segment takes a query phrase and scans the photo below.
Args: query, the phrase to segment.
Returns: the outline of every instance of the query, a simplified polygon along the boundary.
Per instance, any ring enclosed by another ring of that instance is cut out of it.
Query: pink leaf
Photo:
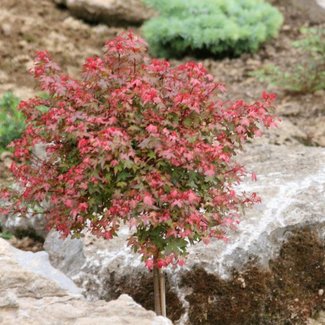
[[[152,194],[146,193],[143,198],[143,200],[144,204],[150,207],[152,207],[154,204],[154,200],[152,196],[150,195]]]
[[[146,129],[149,133],[157,133],[158,129],[157,127],[151,124],[147,126]]]

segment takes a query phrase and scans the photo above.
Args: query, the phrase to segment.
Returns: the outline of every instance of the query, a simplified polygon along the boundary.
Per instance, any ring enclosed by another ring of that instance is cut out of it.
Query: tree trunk
[[[155,310],[156,314],[159,315],[166,317],[166,301],[165,280],[165,276],[162,270],[156,267],[154,267],[153,272],[154,286],[154,290]]]

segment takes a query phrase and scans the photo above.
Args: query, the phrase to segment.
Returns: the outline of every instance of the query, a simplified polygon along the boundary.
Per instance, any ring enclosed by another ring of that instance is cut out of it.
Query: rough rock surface
[[[288,119],[282,117],[281,120],[278,124],[279,127],[266,130],[264,136],[254,140],[254,143],[261,144],[273,144],[278,145],[295,146],[309,143],[310,140],[307,134],[295,125]]]
[[[323,0],[290,0],[289,2],[291,6],[295,7],[298,11],[303,12],[305,12],[308,16],[311,22],[316,23],[324,23],[325,21],[325,1]]]
[[[242,190],[255,191],[261,195],[263,202],[247,213],[239,226],[238,232],[230,234],[230,243],[214,242],[207,246],[200,244],[191,248],[189,257],[185,267],[172,272],[168,271],[168,289],[169,301],[172,300],[175,314],[169,317],[176,319],[182,318],[180,323],[186,324],[188,319],[188,312],[191,308],[191,302],[187,298],[194,289],[187,286],[179,286],[185,276],[198,267],[202,268],[206,274],[211,274],[226,279],[230,277],[234,268],[239,272],[250,260],[254,256],[258,256],[258,262],[266,271],[269,267],[269,260],[277,256],[284,242],[289,238],[293,230],[308,226],[317,231],[320,238],[324,241],[325,233],[325,150],[321,148],[301,147],[261,146],[250,147],[246,153],[242,154],[241,161],[249,170],[253,170],[257,173],[258,179],[256,183],[247,181],[241,186]],[[134,298],[140,302],[145,298],[141,296],[141,286],[151,280],[141,263],[139,256],[133,255],[125,243],[128,231],[122,231],[120,237],[107,242],[87,236],[83,243],[83,250],[79,250],[78,254],[73,253],[74,257],[69,252],[68,246],[77,244],[68,239],[63,242],[59,240],[57,234],[51,232],[46,241],[45,246],[51,256],[55,256],[54,262],[67,272],[73,279],[77,283],[87,291],[87,295],[92,298],[101,297],[109,300],[114,298],[117,293],[126,292],[126,288],[132,288]],[[73,267],[74,259],[85,261],[81,269]],[[193,283],[199,280],[193,277]]]
[[[57,288],[61,287],[61,293],[63,289],[69,291],[70,293],[79,294],[81,293],[81,289],[76,286],[66,275],[52,266],[49,261],[48,254],[44,251],[35,253],[23,251],[15,248],[8,242],[0,238],[0,279],[1,277],[0,286],[1,290],[5,290],[7,282],[13,284],[13,290],[19,291],[18,286],[23,290],[34,292],[40,296],[42,296],[42,292],[36,292],[38,287],[43,288],[45,290],[58,290]],[[22,281],[15,286],[15,279]],[[12,275],[16,273],[16,277]],[[35,287],[35,283],[39,284]],[[15,272],[12,271],[16,268]]]
[[[0,215],[0,222],[3,229],[12,233],[15,234],[21,233],[26,235],[37,236],[44,239],[46,237],[47,233],[44,221],[44,217],[41,215],[30,217],[23,217],[12,214],[7,215]]]
[[[53,0],[58,4],[66,6],[70,10],[72,14],[87,21],[104,23],[111,26],[118,25],[124,25],[131,24],[138,25],[153,16],[153,11],[146,7],[142,0]]]
[[[147,311],[132,300],[132,298],[126,295],[122,295],[116,300],[108,303],[104,301],[89,302],[84,300],[79,294],[72,294],[71,291],[78,292],[79,290],[72,283],[68,286],[69,292],[66,291],[55,282],[45,277],[56,272],[50,267],[48,262],[45,258],[44,251],[41,259],[39,253],[29,255],[10,246],[8,242],[0,238],[0,323],[8,325],[20,324],[29,325],[37,325],[76,324],[81,325],[92,324],[96,325],[105,324],[123,325],[128,324],[159,325],[171,325],[171,322],[165,318],[156,316],[153,312]],[[71,281],[61,274],[59,281],[61,286]],[[39,269],[45,271],[44,265],[47,265],[47,272],[40,272]]]

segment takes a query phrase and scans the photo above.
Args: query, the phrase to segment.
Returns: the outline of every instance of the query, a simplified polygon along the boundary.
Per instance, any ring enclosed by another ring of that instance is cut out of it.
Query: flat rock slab
[[[158,317],[152,312],[146,310],[134,302],[132,298],[127,295],[121,295],[119,299],[112,301],[108,303],[104,301],[88,302],[79,300],[68,296],[60,297],[47,297],[40,299],[26,297],[20,298],[14,301],[12,297],[5,296],[2,300],[6,299],[11,301],[11,305],[0,305],[0,324],[13,325],[21,324],[28,325],[56,325],[60,324],[69,325],[101,325],[106,324],[123,325],[127,324],[156,325],[173,325],[170,321],[162,317]]]
[[[132,298],[127,295],[121,295],[118,299],[108,303],[104,301],[88,302],[82,297],[74,284],[70,283],[70,292],[63,289],[67,282],[71,281],[62,274],[60,278],[53,276],[55,270],[49,264],[44,257],[40,257],[38,253],[33,255],[17,250],[4,240],[0,238],[0,324],[11,325],[21,324],[26,325],[55,325],[59,324],[72,325],[97,325],[108,324],[121,325],[130,324],[153,325],[173,325],[168,319],[156,316],[154,312],[146,310],[134,302]],[[47,267],[48,274],[44,271]]]

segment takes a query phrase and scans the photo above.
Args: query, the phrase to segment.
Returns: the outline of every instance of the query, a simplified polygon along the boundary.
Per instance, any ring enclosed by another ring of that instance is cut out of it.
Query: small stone
[[[246,286],[245,279],[241,277],[239,277],[238,280],[240,283],[241,288],[244,288],[242,289],[246,288]]]
[[[74,18],[72,17],[68,17],[63,21],[63,25],[68,28],[72,30],[83,30],[87,29],[87,25],[82,21]]]
[[[28,42],[25,40],[20,40],[18,43],[20,48],[23,49],[28,48]]]
[[[291,26],[289,25],[283,25],[282,30],[285,31],[290,31],[291,30]]]
[[[97,34],[102,34],[109,33],[110,30],[108,26],[103,24],[99,24],[93,27],[93,32],[95,32]]]
[[[3,84],[7,82],[9,78],[8,74],[6,72],[2,71],[0,71],[0,85],[1,83]],[[0,43],[0,47],[1,49],[1,45]]]
[[[247,65],[248,65],[255,68],[255,67],[259,67],[261,64],[261,62],[259,60],[249,59],[246,61]]]
[[[324,289],[319,289],[318,291],[318,295],[321,296],[325,295],[324,294]]]
[[[315,92],[314,91],[314,95],[320,97],[321,97],[325,96],[325,90],[319,90]]]
[[[13,161],[12,160],[11,158],[7,158],[3,160],[4,164],[5,167],[9,169],[10,169],[11,166]]]
[[[270,45],[267,45],[266,48],[266,52],[269,58],[270,57],[276,57],[277,55],[276,51],[274,47]]]
[[[1,161],[5,161],[4,160],[12,157],[12,153],[8,151],[5,151],[1,153],[0,158]]]
[[[4,23],[1,25],[1,29],[4,35],[6,36],[10,36],[12,32],[12,28],[10,24]]]

